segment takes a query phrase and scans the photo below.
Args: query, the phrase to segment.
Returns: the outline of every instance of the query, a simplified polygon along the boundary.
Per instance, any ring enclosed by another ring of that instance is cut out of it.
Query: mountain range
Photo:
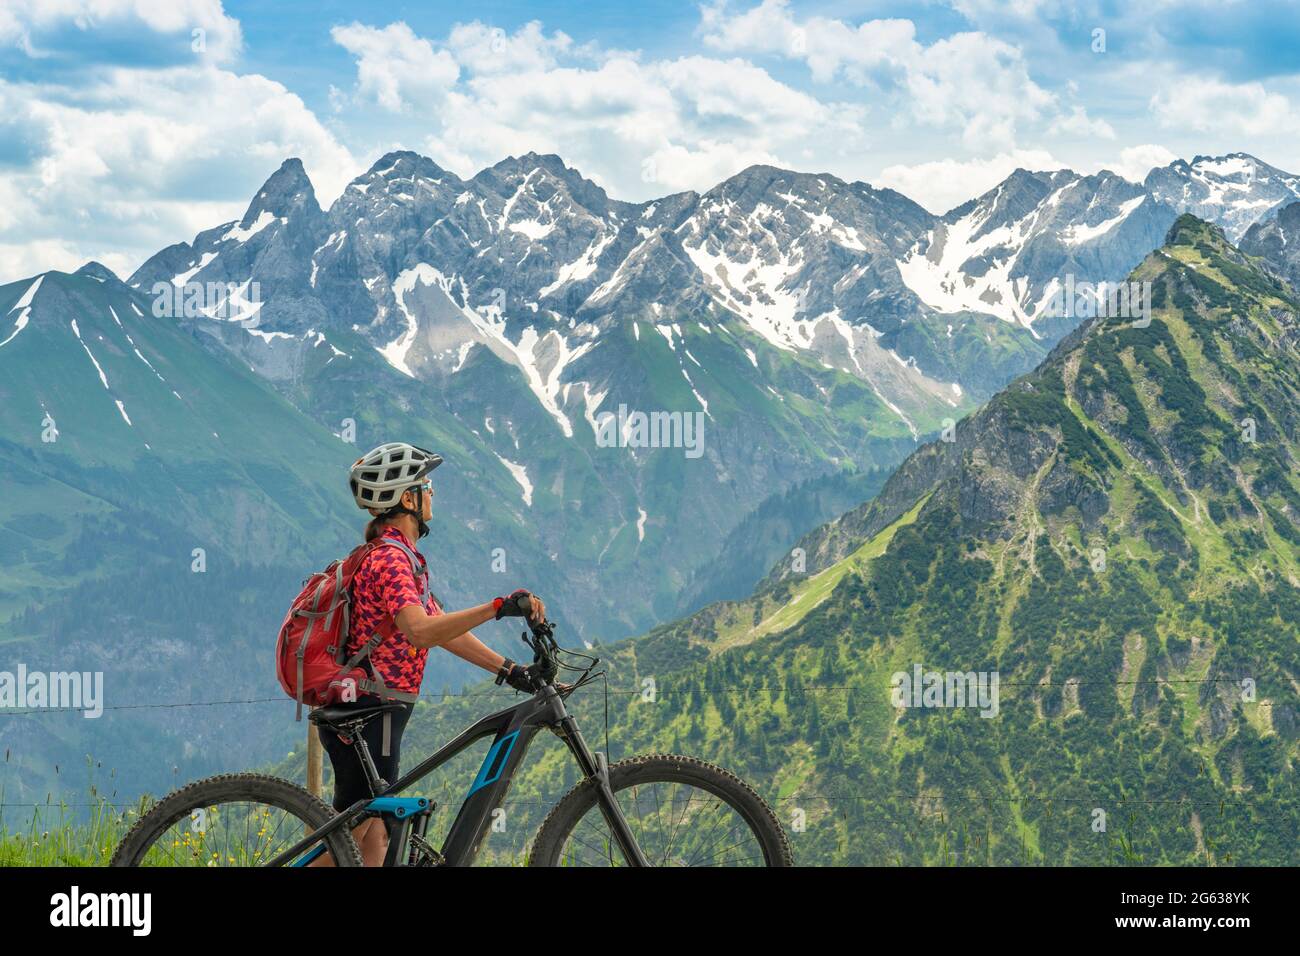
[[[218,298],[181,322],[202,340],[251,367],[311,417],[335,431],[351,419],[364,446],[404,428],[455,450],[465,486],[448,495],[452,518],[516,554],[565,555],[566,567],[522,564],[534,580],[589,616],[601,619],[600,634],[627,633],[690,607],[682,598],[737,596],[721,583],[755,567],[753,556],[716,547],[757,509],[810,481],[825,481],[849,494],[856,472],[893,466],[924,436],[939,432],[1038,361],[1081,317],[1054,307],[1065,284],[1117,282],[1159,243],[1179,212],[1208,215],[1235,235],[1250,221],[1266,223],[1297,190],[1296,178],[1245,154],[1197,158],[1152,171],[1141,186],[1111,173],[1015,172],[994,189],[938,217],[893,190],[763,166],[751,167],[702,194],[687,192],[640,203],[619,202],[554,155],[512,157],[465,180],[414,152],[384,155],[323,211],[300,163],[289,159],[261,188],[242,217],[159,252],[126,281],[154,298],[193,283],[217,283]],[[700,415],[706,438],[698,467],[658,452],[593,447],[598,417],[622,408]],[[641,581],[645,590],[607,606],[584,603],[606,573]],[[477,594],[478,578],[451,570],[450,594]],[[418,392],[434,405],[414,422],[409,402]],[[768,567],[780,552],[765,548],[757,566]]]
[[[385,155],[324,211],[299,161],[288,159],[255,196],[243,216],[160,251],[124,282],[98,264],[0,286],[0,459],[15,491],[3,508],[5,568],[0,604],[6,638],[37,664],[119,661],[105,632],[136,650],[112,691],[119,700],[200,698],[218,660],[220,695],[274,690],[261,655],[296,581],[356,541],[361,519],[342,486],[343,471],[364,448],[396,436],[439,450],[438,517],[426,548],[443,598],[455,607],[526,583],[545,595],[584,640],[612,641],[720,598],[741,598],[803,532],[864,501],[924,438],[946,432],[1009,381],[1033,369],[1078,320],[1046,307],[1064,281],[1119,281],[1157,245],[1187,203],[1220,210],[1227,228],[1268,231],[1294,178],[1242,154],[1154,170],[1142,186],[1113,175],[1017,171],[995,189],[939,217],[893,190],[758,165],[708,190],[634,204],[617,201],[554,156],[523,155],[463,179],[410,151]],[[200,721],[158,719],[137,739],[111,734],[110,758],[134,749],[181,750],[198,770],[240,756],[239,715]],[[629,429],[611,447],[596,441],[601,416],[622,409],[698,419],[700,447],[640,447]],[[85,727],[32,717],[20,735],[25,750],[51,765],[80,751]],[[427,684],[459,684],[467,670],[438,658]],[[808,553],[814,564],[838,553],[818,540]],[[86,601],[103,610],[91,621],[78,610]]]

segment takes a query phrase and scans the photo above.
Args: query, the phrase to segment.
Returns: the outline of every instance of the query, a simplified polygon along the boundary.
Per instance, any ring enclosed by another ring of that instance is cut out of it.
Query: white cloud
[[[372,99],[387,110],[398,112],[409,106],[427,107],[439,104],[459,76],[459,68],[454,57],[445,50],[435,51],[428,40],[418,37],[405,22],[398,21],[380,29],[357,23],[332,28],[330,37],[356,57],[358,75],[357,86],[360,97]]]
[[[64,241],[56,239],[40,239],[20,242],[0,242],[0,284],[5,284],[50,270],[73,272],[88,260]]]
[[[447,97],[437,116],[439,127],[423,145],[440,163],[465,176],[508,155],[527,151],[554,152],[622,198],[648,198],[669,191],[706,188],[752,163],[792,163],[812,144],[831,144],[826,153],[863,147],[861,106],[826,103],[782,83],[747,60],[697,56],[645,61],[626,53],[577,50],[529,25],[511,37],[498,37],[499,44],[545,51],[519,57],[534,66],[514,72],[495,61],[483,70],[479,43],[465,40],[491,36],[483,31],[451,31],[476,65]]]
[[[1119,160],[1110,164],[1108,168],[1119,175],[1135,183],[1141,183],[1151,169],[1168,165],[1179,157],[1176,154],[1165,147],[1155,144],[1145,144],[1126,148],[1121,151]]]
[[[910,165],[894,165],[883,170],[879,176],[873,177],[873,184],[897,190],[936,214],[941,214],[995,187],[1017,168],[1039,171],[1064,168],[1064,164],[1053,158],[1049,152],[1042,150],[1016,150],[985,159],[961,160],[949,159]]]
[[[1112,140],[1116,138],[1116,133],[1109,123],[1102,119],[1094,119],[1088,116],[1086,109],[1080,105],[1075,105],[1069,114],[1060,115],[1052,123],[1048,131],[1051,136],[1065,135],[1083,139],[1103,139]]]
[[[1207,77],[1181,76],[1153,95],[1150,102],[1151,111],[1162,125],[1170,128],[1203,131],[1223,131],[1257,135],[1297,131],[1298,123],[1286,96],[1270,92],[1259,82],[1233,84]]]
[[[918,123],[962,131],[963,142],[970,148],[1006,148],[1014,146],[1017,124],[1053,112],[1057,98],[1032,80],[1020,50],[996,38],[977,32],[959,33],[926,46],[915,39],[915,25],[909,20],[888,19],[870,20],[854,26],[841,20],[818,17],[797,20],[790,11],[788,0],[765,0],[759,5],[733,16],[723,2],[703,9],[701,30],[705,45],[728,52],[779,56],[806,62],[815,81],[825,83],[837,78],[887,94]]]
[[[107,25],[143,28],[151,32],[184,40],[184,50],[205,54],[217,63],[232,59],[242,48],[242,34],[238,21],[225,14],[221,0],[5,0],[0,7],[0,44],[16,45],[35,58],[50,55],[45,42],[58,40],[48,34],[65,28],[88,31]]]
[[[131,271],[147,255],[200,230],[241,215],[254,189],[289,156],[301,156],[324,203],[329,201],[357,171],[354,160],[297,97],[280,84],[257,75],[239,75],[206,65],[155,70],[111,69],[100,72],[97,83],[74,89],[0,83],[0,105],[10,117],[19,117],[40,149],[32,163],[7,177],[12,193],[0,222],[0,279],[22,278],[32,257],[17,255],[14,248],[26,245],[51,252],[51,263],[69,264],[69,256],[98,259],[116,270]]]
[[[455,62],[472,74],[502,73],[526,73],[555,67],[563,55],[576,52],[572,39],[559,30],[547,38],[540,22],[533,20],[511,35],[501,28],[475,21],[467,24],[457,24],[452,27],[446,45]]]

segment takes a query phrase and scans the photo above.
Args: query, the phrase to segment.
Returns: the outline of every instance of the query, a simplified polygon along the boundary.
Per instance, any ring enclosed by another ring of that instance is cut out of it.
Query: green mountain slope
[[[4,477],[3,525],[0,529],[0,669],[103,671],[105,707],[123,707],[167,701],[263,697],[276,688],[267,655],[285,603],[305,573],[355,542],[360,524],[336,480],[356,452],[307,418],[245,368],[213,356],[173,322],[152,317],[147,300],[110,276],[89,268],[73,275],[55,272],[0,288],[1,340],[13,333],[0,349],[0,470]],[[251,746],[238,730],[259,708],[215,712],[133,711],[131,725],[72,714],[5,715],[0,736],[11,757],[5,773],[7,799],[41,798],[57,782],[55,768],[79,764],[87,752],[126,773],[135,787],[167,785],[173,765],[181,775],[238,759]],[[259,733],[250,748],[264,760],[283,746]]]
[[[682,751],[722,763],[758,784],[792,828],[796,857],[802,863],[1296,864],[1300,809],[1295,773],[1300,665],[1300,342],[1297,297],[1229,245],[1219,230],[1185,215],[1132,278],[1153,283],[1153,321],[1145,328],[1119,316],[1091,321],[1060,344],[1037,371],[1016,381],[958,427],[954,441],[926,445],[903,465],[873,502],[807,538],[807,572],[780,568],[749,600],[714,604],[693,616],[601,653],[610,666],[612,756],[652,750]],[[971,707],[895,707],[894,674],[996,671],[1000,684],[995,716]],[[505,857],[523,846],[544,807],[573,779],[565,756],[553,742],[540,742],[545,752],[517,782],[506,831],[489,841]],[[413,721],[406,746],[414,756],[505,697],[486,696],[437,702]],[[588,689],[575,706],[594,746],[603,746],[600,689]],[[474,754],[431,790],[455,804],[481,754]]]

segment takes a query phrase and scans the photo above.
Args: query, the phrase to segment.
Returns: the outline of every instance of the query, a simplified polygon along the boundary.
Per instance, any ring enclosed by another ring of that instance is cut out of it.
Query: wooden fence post
[[[322,798],[323,784],[322,747],[316,726],[312,722],[307,722],[307,789],[318,798]]]

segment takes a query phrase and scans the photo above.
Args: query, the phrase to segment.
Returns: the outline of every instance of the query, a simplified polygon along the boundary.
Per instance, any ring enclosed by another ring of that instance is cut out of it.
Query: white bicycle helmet
[[[375,512],[384,512],[397,506],[404,491],[418,485],[423,478],[443,462],[441,456],[405,442],[387,442],[373,449],[357,460],[350,469],[350,486],[358,508]]]

